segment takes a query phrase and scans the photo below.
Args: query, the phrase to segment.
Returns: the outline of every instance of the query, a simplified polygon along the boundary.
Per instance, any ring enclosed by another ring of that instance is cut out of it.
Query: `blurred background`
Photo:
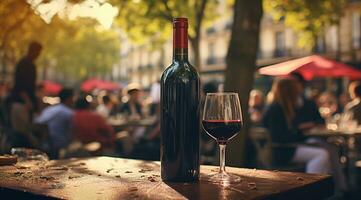
[[[361,109],[350,112],[350,107],[360,104],[361,90],[360,80],[361,76],[361,0],[309,0],[299,1],[277,0],[43,0],[2,0],[0,4],[0,77],[1,123],[0,150],[5,153],[12,147],[29,147],[43,150],[52,158],[63,158],[77,156],[107,155],[152,160],[159,160],[159,146],[160,76],[172,60],[172,18],[181,16],[189,18],[189,60],[199,71],[202,87],[202,99],[207,92],[232,91],[239,93],[242,105],[245,128],[229,145],[231,150],[227,155],[227,162],[231,165],[263,168],[307,171],[304,166],[283,165],[282,167],[273,165],[269,153],[275,138],[270,124],[280,123],[279,127],[287,122],[267,122],[268,107],[281,102],[305,102],[312,101],[313,125],[323,125],[328,134],[320,136],[321,131],[312,132],[309,137],[322,138],[323,142],[337,146],[338,160],[349,178],[347,182],[356,189],[361,181],[360,142],[356,134],[360,133]],[[218,163],[216,143],[207,135],[202,133],[201,151],[203,164],[214,164]],[[291,80],[276,81],[290,75],[301,85],[282,89],[281,83]],[[316,127],[300,123],[296,130],[303,134]],[[298,113],[299,105],[291,104],[295,110],[294,117],[304,117],[305,113]],[[35,70],[19,72],[21,66],[31,65]],[[30,77],[31,81],[19,86],[18,82]],[[292,90],[297,90],[299,97],[292,99]],[[28,83],[36,85],[29,93],[27,88]],[[356,135],[351,137],[343,134],[350,131]],[[61,121],[54,117],[61,115]]]
[[[15,66],[17,62],[25,52],[29,43],[34,40],[40,41],[45,49],[38,60],[39,70],[39,80],[52,80],[66,86],[79,85],[84,79],[96,77],[122,83],[137,82],[148,88],[154,82],[158,80],[164,68],[170,64],[172,57],[172,50],[171,24],[166,16],[186,16],[190,18],[190,58],[191,62],[198,67],[202,80],[206,81],[211,80],[224,81],[224,70],[226,70],[226,57],[232,29],[233,17],[233,0],[208,0],[203,12],[202,23],[197,26],[195,19],[196,1],[169,1],[170,14],[161,1],[150,1],[134,0],[130,1],[80,0],[15,0],[1,2],[1,72],[2,80],[11,83]],[[324,55],[358,66],[360,58],[359,50],[360,46],[360,13],[359,2],[354,0],[318,1],[291,2],[279,0],[273,1],[263,0],[264,11],[259,32],[259,42],[257,53],[257,68],[294,58],[315,53]],[[256,86],[265,90],[269,89],[264,82],[266,78],[257,76]],[[198,47],[194,47],[194,43],[198,43]],[[199,34],[195,31],[199,28]]]

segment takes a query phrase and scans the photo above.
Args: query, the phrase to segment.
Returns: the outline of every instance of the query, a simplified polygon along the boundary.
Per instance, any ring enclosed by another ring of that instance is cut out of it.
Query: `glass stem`
[[[225,168],[225,155],[226,145],[222,144],[219,144],[220,154],[220,166],[219,173],[226,173]]]

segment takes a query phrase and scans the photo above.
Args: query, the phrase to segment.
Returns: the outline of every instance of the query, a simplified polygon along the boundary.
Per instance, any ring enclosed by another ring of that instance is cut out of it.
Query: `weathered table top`
[[[159,170],[160,166],[159,162],[154,162],[106,157],[88,158],[51,161],[47,163],[19,163],[15,166],[6,166],[0,167],[0,197],[11,195],[18,198],[35,199],[48,198],[71,199],[192,199],[296,199],[321,199],[331,196],[333,191],[333,185],[330,176],[315,175],[300,173],[271,171],[237,168],[227,168],[229,172],[242,176],[242,182],[228,186],[220,186],[201,179],[198,183],[165,183],[161,181]],[[215,173],[218,168],[214,166],[201,166],[201,175]]]
[[[360,137],[361,135],[361,130],[359,129],[358,129],[354,131],[344,130],[345,131],[339,130],[330,130],[322,128],[320,129],[316,128],[304,133],[305,136],[310,137],[331,137],[335,136],[350,137]]]
[[[152,117],[147,118],[145,119],[135,120],[131,120],[121,119],[113,117],[111,117],[107,119],[108,124],[109,124],[114,127],[119,128],[123,128],[129,126],[153,126],[156,121],[156,119]]]

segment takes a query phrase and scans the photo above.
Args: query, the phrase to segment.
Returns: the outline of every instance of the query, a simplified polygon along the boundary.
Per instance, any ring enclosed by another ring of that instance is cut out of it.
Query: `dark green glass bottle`
[[[175,18],[173,21],[173,63],[163,72],[161,80],[161,176],[163,181],[178,182],[194,182],[199,180],[199,134],[200,130],[199,107],[200,103],[199,76],[195,68],[188,62],[188,35],[187,30],[188,26],[188,22],[187,18]]]

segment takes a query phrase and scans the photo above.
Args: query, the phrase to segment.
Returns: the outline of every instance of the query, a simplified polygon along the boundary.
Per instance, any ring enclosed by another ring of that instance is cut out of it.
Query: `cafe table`
[[[207,200],[214,199],[296,199],[324,199],[333,195],[333,185],[331,177],[327,175],[322,175],[288,172],[258,170],[256,169],[235,168],[227,167],[228,172],[238,174],[242,179],[239,183],[227,185],[213,184],[202,177],[216,172],[218,168],[214,166],[201,166],[201,177],[198,183],[178,183],[162,182],[160,176],[160,163],[158,162],[107,157],[91,157],[87,158],[56,160],[45,162],[24,162],[11,166],[0,166],[0,199],[82,199],[86,200],[95,199],[158,199],[203,199]]]
[[[353,175],[357,173],[357,167],[356,163],[359,158],[359,150],[355,147],[358,145],[356,139],[361,137],[361,129],[357,129],[353,130],[347,129],[340,130],[340,129],[333,130],[324,128],[316,128],[304,133],[305,136],[309,138],[320,138],[332,143],[332,141],[337,141],[338,145],[343,148],[344,153],[341,155],[346,159],[342,162],[347,162],[347,169],[348,181],[350,186],[357,186],[357,176]]]
[[[154,124],[156,121],[156,119],[151,117],[137,120],[128,120],[125,118],[124,118],[111,117],[107,119],[107,123],[113,127],[114,129],[118,131],[127,128],[125,127],[136,126],[141,126],[146,127],[154,125]]]
[[[305,136],[310,137],[322,137],[324,138],[337,136],[335,137],[342,137],[346,138],[359,137],[361,136],[361,129],[357,129],[352,131],[350,130],[338,130],[340,129],[334,130],[323,128],[314,128],[309,131],[304,133]]]

